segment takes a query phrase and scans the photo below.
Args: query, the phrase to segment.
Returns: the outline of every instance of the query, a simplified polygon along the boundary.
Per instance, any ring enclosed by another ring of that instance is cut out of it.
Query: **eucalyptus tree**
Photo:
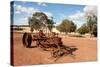
[[[95,35],[93,36],[97,36],[97,16],[93,14],[91,16],[87,16],[87,26],[89,30],[89,33]]]
[[[65,32],[67,34],[69,32],[75,32],[76,28],[76,25],[74,24],[75,23],[67,19],[64,19],[61,24],[58,25],[57,28],[60,32]]]
[[[30,16],[28,21],[30,28],[31,26],[31,30],[32,32],[35,28],[35,30],[39,30],[42,29],[47,28],[51,31],[52,28],[54,23],[52,19],[48,19],[48,17],[45,13],[41,12],[37,12],[33,14],[31,18]]]

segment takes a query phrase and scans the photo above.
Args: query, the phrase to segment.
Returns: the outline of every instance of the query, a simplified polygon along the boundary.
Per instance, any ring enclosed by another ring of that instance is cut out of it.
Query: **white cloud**
[[[82,10],[84,11],[86,16],[89,15],[93,14],[96,15],[97,15],[97,7],[95,6],[87,6]]]
[[[21,18],[17,21],[14,22],[16,26],[17,25],[27,25],[28,23],[28,17],[23,17]]]
[[[75,13],[69,16],[68,15],[68,19],[69,19],[76,23],[78,26],[78,28],[80,24],[81,25],[86,22],[86,17],[89,15],[93,15],[93,14],[97,15],[97,7],[95,6],[88,6],[84,7],[82,12],[78,11]]]
[[[84,15],[84,13],[79,11],[78,11],[74,14],[69,16],[68,18],[72,20],[79,20],[85,18]]]
[[[18,14],[22,13],[19,11],[14,12],[17,14]]]
[[[74,14],[70,15],[68,18],[72,20],[80,20],[86,18],[87,15],[93,14],[97,15],[97,10],[96,6],[87,6],[83,8],[83,12],[78,11]]]
[[[48,17],[49,18],[50,18],[54,15],[52,13],[48,12],[42,12],[45,13]]]
[[[30,14],[32,14],[36,12],[39,12],[39,10],[31,7],[25,7],[20,5],[16,5],[16,12],[14,13],[19,13],[24,12]]]
[[[25,21],[29,20],[28,19],[28,17],[24,17],[20,20]]]
[[[21,24],[28,24],[28,17],[25,17],[20,20],[22,21]]]
[[[47,4],[40,2],[36,3],[41,6],[45,6],[46,8]]]
[[[77,24],[78,29],[82,24],[86,22],[86,18],[85,17],[84,12],[77,11],[75,14],[69,16],[68,19],[72,20],[75,24]]]
[[[59,17],[61,19],[66,19],[68,17],[64,14],[60,14]]]

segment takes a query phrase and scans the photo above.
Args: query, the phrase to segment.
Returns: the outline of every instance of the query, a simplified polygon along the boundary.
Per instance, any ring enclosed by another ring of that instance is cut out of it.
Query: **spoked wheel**
[[[26,33],[26,31],[23,35],[23,40],[22,38],[23,44],[26,48],[27,47],[31,47],[32,39],[31,33]]]

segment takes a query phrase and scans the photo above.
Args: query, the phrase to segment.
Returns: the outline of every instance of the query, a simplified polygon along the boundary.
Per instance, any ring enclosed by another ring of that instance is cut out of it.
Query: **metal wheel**
[[[32,38],[31,33],[26,33],[26,31],[23,35],[23,40],[22,38],[23,44],[25,47],[30,47],[32,42]]]

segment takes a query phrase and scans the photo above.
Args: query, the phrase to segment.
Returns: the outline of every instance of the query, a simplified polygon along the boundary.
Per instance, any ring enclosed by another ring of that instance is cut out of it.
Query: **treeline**
[[[72,32],[77,32],[81,34],[90,33],[90,34],[95,36],[96,38],[97,34],[97,16],[93,14],[93,15],[85,17],[87,18],[87,19],[86,23],[81,26],[81,27],[77,29],[77,24],[76,26],[75,22],[71,21],[72,20],[65,19],[60,23],[62,24],[57,25],[56,28],[61,32],[65,32],[66,34]],[[31,31],[34,31],[34,29],[36,30],[45,29],[43,28],[48,28],[51,33],[53,27],[54,27],[55,22],[53,21],[53,17],[49,18],[48,17],[45,13],[41,12],[37,12],[33,14],[32,17],[29,17],[28,23],[31,28]]]
[[[11,25],[11,27],[29,27],[29,25]]]
[[[77,29],[77,27],[75,23],[74,22],[67,19],[65,19],[61,22],[62,23],[57,26],[55,27],[61,32],[65,32],[66,34],[72,32],[77,32],[81,34],[89,33],[90,34],[95,36],[96,38],[97,36],[97,16],[93,15],[87,17],[87,22],[83,24],[80,28]]]
[[[24,30],[22,27],[29,27],[29,25],[11,25],[11,30],[21,31]]]
[[[65,32],[67,34],[69,32],[75,32],[77,27],[75,23],[74,25],[74,22],[67,19],[65,19],[61,22],[62,23],[55,27],[61,32]]]
[[[96,38],[97,36],[97,16],[93,15],[92,16],[88,16],[87,18],[87,22],[80,27],[77,31],[78,32],[81,34],[90,33],[90,34],[95,36]]]
[[[28,23],[31,28],[31,32],[35,30],[33,29],[37,30],[44,29],[44,28],[48,28],[51,33],[53,26],[54,28],[54,24],[53,17],[48,18],[48,17],[45,13],[41,12],[37,12],[33,14],[32,17],[29,17]]]

